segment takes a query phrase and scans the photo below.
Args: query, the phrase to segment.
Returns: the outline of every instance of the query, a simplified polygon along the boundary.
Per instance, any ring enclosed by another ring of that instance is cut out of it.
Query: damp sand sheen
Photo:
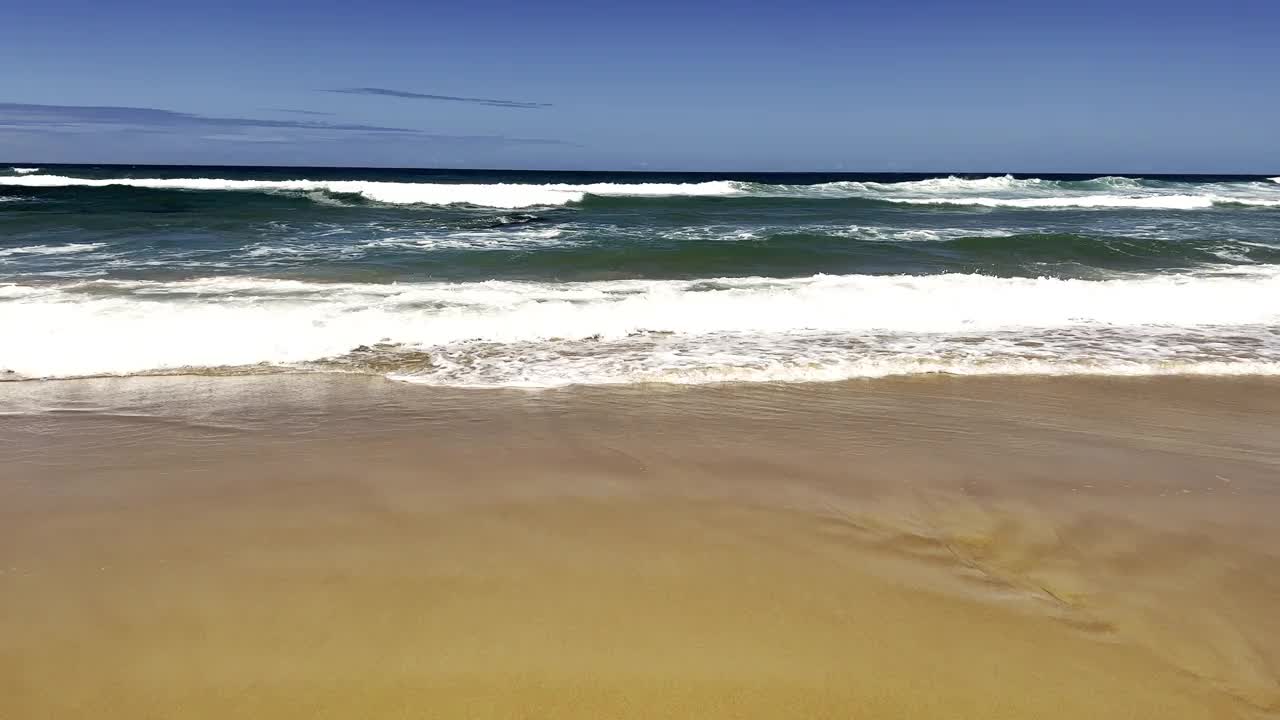
[[[1264,718],[1280,712],[1280,416],[1280,387],[1267,378],[905,378],[821,384],[583,387],[539,391],[446,389],[363,376],[288,375],[232,377],[153,377],[0,383],[0,717],[7,718]]]

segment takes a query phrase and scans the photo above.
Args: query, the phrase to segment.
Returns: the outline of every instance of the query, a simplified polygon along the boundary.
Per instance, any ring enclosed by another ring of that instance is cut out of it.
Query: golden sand
[[[0,386],[0,719],[181,718],[1250,718],[1280,714],[1280,385],[1262,380],[913,380],[806,386],[586,389],[536,393],[443,391],[354,378],[131,379]]]

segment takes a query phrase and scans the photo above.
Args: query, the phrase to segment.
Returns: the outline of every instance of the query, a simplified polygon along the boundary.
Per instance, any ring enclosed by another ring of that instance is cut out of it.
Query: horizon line
[[[131,163],[12,161],[0,161],[0,166],[23,167],[65,166],[70,167],[233,168],[273,169],[277,168],[331,170],[433,171],[438,172],[585,173],[681,174],[698,175],[718,174],[835,175],[971,175],[994,176],[1087,175],[1096,177],[1117,176],[1202,176],[1266,177],[1280,176],[1280,170],[1259,172],[1159,171],[1113,170],[1109,171],[1021,170],[867,170],[779,170],[757,169],[749,170],[711,169],[599,168],[512,168],[488,167],[432,167],[360,165],[266,164],[156,163],[152,162]]]

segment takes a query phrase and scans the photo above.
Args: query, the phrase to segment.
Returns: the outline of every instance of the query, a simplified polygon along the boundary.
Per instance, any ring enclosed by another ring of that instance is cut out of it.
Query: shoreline
[[[949,380],[1011,382],[1072,382],[1078,380],[1131,381],[1191,379],[1209,381],[1271,381],[1280,376],[1280,368],[1260,371],[1247,363],[1205,362],[1159,371],[1136,367],[1127,372],[1118,366],[1087,370],[1076,368],[1066,371],[968,372],[942,369],[802,380],[778,379],[738,379],[683,381],[661,380],[622,380],[610,382],[567,382],[552,384],[453,384],[416,381],[413,375],[391,371],[330,369],[322,366],[336,361],[330,358],[313,362],[319,367],[245,365],[64,376],[23,376],[15,371],[0,369],[0,385],[30,383],[93,383],[157,379],[190,380],[308,378],[386,382],[399,386],[411,386],[446,392],[527,392],[531,393],[639,389],[727,388],[833,386],[873,382],[904,382]]]
[[[1280,625],[1272,609],[1280,591],[1280,383],[1264,377],[1032,378],[914,377],[797,385],[627,386],[538,390],[456,390],[354,376],[279,375],[227,377],[157,377],[0,384],[0,553],[0,715],[20,717],[523,717],[1082,717],[1261,717],[1280,711]]]

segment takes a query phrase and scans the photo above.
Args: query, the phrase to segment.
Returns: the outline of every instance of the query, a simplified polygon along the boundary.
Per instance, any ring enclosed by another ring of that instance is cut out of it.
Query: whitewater
[[[1262,181],[1250,183],[1210,183],[1187,193],[1187,188],[1112,176],[1072,182],[1019,179],[1009,175],[986,178],[951,177],[894,183],[845,181],[804,185],[769,184],[724,180],[689,183],[602,183],[572,184],[383,182],[350,180],[255,180],[210,178],[88,178],[34,173],[39,169],[19,169],[26,174],[0,178],[0,186],[39,188],[88,187],[125,187],[160,190],[301,193],[358,196],[373,202],[401,205],[469,205],[508,209],[544,207],[580,203],[589,196],[646,198],[677,197],[715,197],[829,199],[851,198],[906,204],[1038,208],[1123,208],[1193,210],[1228,204],[1262,207],[1280,207],[1280,190]]]
[[[578,374],[607,376],[618,360],[583,344],[630,350],[633,370],[649,378],[674,370],[712,375],[744,364],[737,361],[718,367],[736,345],[755,346],[754,360],[777,366],[777,378],[757,368],[760,379],[828,378],[869,372],[830,354],[813,355],[804,348],[811,340],[878,337],[887,345],[917,342],[919,351],[899,369],[906,373],[928,354],[934,371],[977,372],[988,353],[992,372],[1018,361],[1042,364],[1056,342],[1071,350],[1072,365],[1106,367],[1127,352],[1129,373],[1166,370],[1179,347],[1200,344],[1198,362],[1220,362],[1232,353],[1250,355],[1250,367],[1270,373],[1280,369],[1280,339],[1268,329],[1280,324],[1280,267],[1270,266],[1247,273],[1119,279],[1106,281],[989,278],[978,275],[898,276],[820,276],[786,279],[752,277],[688,281],[621,281],[586,283],[334,284],[253,278],[210,278],[178,282],[112,281],[0,286],[0,325],[7,335],[2,368],[25,378],[62,377],[261,365],[302,368],[315,363],[356,370],[362,358],[349,356],[378,346],[396,377],[412,376],[394,365],[399,354],[409,366],[438,353],[441,359],[474,350],[490,365],[519,363],[521,356],[572,350],[583,358]],[[1011,331],[1042,338],[1015,357],[1006,346]],[[957,335],[967,339],[960,355],[946,356],[946,344]],[[887,374],[893,366],[881,360],[874,374]],[[651,347],[636,356],[633,338]],[[1230,331],[1230,341],[1216,341],[1211,335]]]

